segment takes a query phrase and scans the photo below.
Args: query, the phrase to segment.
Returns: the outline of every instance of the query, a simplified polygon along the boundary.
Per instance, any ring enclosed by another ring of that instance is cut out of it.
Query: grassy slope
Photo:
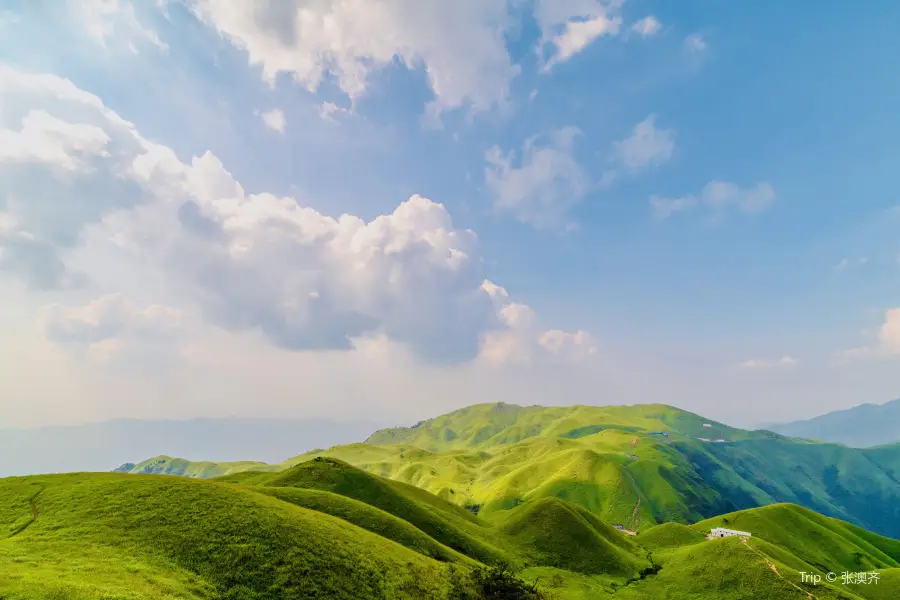
[[[645,558],[646,552],[615,529],[597,519],[590,513],[572,504],[552,498],[545,498],[514,509],[498,527],[498,532],[514,541],[528,556],[532,564],[553,567],[586,574],[602,574],[623,580],[635,577],[642,571],[651,567],[650,562]]]
[[[549,497],[530,501],[507,512],[492,525],[425,491],[369,474],[337,460],[311,460],[279,473],[239,473],[213,481],[143,475],[81,474],[0,479],[0,596],[12,599],[64,598],[76,600],[211,598],[444,598],[480,555],[505,560],[523,569],[522,576],[539,582],[559,600],[599,598],[634,600],[643,598],[773,600],[803,598],[802,587],[820,599],[877,600],[896,597],[900,543],[790,504],[732,513],[688,527],[672,523],[650,528],[635,537],[626,536],[577,505]],[[798,572],[821,569],[880,570],[881,586],[802,586]],[[736,539],[705,541],[698,532],[720,524],[749,530],[755,535],[748,544]]]
[[[318,455],[333,456],[380,476],[414,485],[458,505],[481,505],[481,515],[490,521],[501,517],[503,512],[524,502],[552,496],[572,501],[606,520],[640,530],[667,521],[689,523],[726,512],[780,502],[796,503],[884,534],[900,537],[900,445],[862,450],[787,438],[768,432],[747,432],[711,422],[693,414],[663,405],[604,407],[522,407],[503,403],[473,406],[406,428],[385,429],[370,436],[369,443],[351,444],[299,456],[278,465],[221,465],[224,472],[247,470],[276,472]],[[175,459],[160,459],[133,469],[176,474],[211,472],[211,466],[187,468]],[[730,443],[714,444],[697,441],[696,436],[726,437]],[[659,431],[669,432],[668,437],[650,434]]]
[[[76,474],[0,480],[0,517],[6,537],[0,543],[0,596],[19,599],[44,598],[91,599],[98,598],[400,598],[445,597],[450,567],[337,518],[316,512],[237,486],[169,477],[104,474]]]
[[[373,444],[403,443],[433,451],[456,449],[488,448],[517,442],[534,436],[568,437],[576,438],[609,428],[627,431],[658,431],[675,432],[687,435],[704,435],[703,423],[712,423],[716,431],[735,439],[747,437],[748,433],[705,419],[698,415],[665,405],[645,405],[598,407],[592,406],[550,407],[533,406],[527,407],[502,403],[474,405],[421,423],[414,427],[386,429],[375,433],[366,441]]]
[[[348,497],[380,509],[408,522],[441,544],[485,563],[509,562],[509,556],[505,550],[494,545],[486,525],[464,509],[443,500],[415,487],[381,478],[356,468],[336,459],[320,457],[297,465],[283,472],[248,476],[244,474],[223,478],[230,481],[234,479],[274,488],[302,488],[326,491]]]
[[[882,568],[894,568],[900,566],[900,541],[882,537],[835,519],[825,517],[808,509],[788,504],[777,504],[760,508],[741,511],[716,517],[696,524],[693,528],[698,531],[707,531],[714,527],[724,527],[752,532],[756,536],[791,553],[824,572],[831,571],[839,572],[843,570],[866,571]]]

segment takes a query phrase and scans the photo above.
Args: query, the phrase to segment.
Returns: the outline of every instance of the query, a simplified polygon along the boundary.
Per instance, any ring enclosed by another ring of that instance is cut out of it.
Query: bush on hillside
[[[520,579],[507,567],[494,567],[477,568],[473,573],[473,579],[479,599],[486,600],[546,600],[546,596],[539,590],[535,584],[530,584]]]

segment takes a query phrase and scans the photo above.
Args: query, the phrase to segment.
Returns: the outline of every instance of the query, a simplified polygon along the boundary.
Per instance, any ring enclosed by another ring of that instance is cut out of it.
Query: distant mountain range
[[[219,461],[242,460],[273,462],[310,450],[363,439],[380,424],[366,421],[341,421],[317,419],[263,419],[223,418],[219,419],[173,420],[119,420],[72,426],[46,427],[30,429],[0,429],[0,477],[18,475],[87,471],[109,471],[126,461],[138,461],[157,454],[175,454],[195,461],[212,460]]]
[[[864,404],[848,409],[828,413],[814,418],[786,423],[765,425],[766,429],[788,436],[821,441],[839,443],[858,448],[864,448],[900,442],[900,399],[882,404]]]

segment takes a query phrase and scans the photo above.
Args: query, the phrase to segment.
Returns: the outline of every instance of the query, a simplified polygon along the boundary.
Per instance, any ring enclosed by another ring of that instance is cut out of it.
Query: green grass
[[[418,488],[378,477],[335,459],[321,459],[298,464],[284,472],[234,474],[214,481],[154,475],[78,474],[1,479],[0,486],[0,598],[7,600],[127,600],[221,599],[234,600],[331,598],[492,600],[493,596],[477,591],[475,574],[481,562],[509,563],[524,580],[538,583],[550,599],[577,600],[590,598],[770,600],[793,599],[810,590],[818,599],[883,600],[898,590],[900,543],[794,505],[779,505],[727,514],[689,527],[670,522],[629,537],[578,505],[551,496],[528,501],[489,522]],[[801,584],[799,572],[824,570],[881,571],[880,587]],[[702,539],[708,528],[719,525],[746,529],[755,535],[748,541]]]
[[[474,406],[412,426],[375,432],[368,441],[309,452],[273,466],[256,463],[191,463],[166,457],[148,460],[130,469],[206,478],[219,474],[212,482],[195,481],[281,511],[296,511],[353,529],[331,533],[339,538],[355,531],[369,536],[346,550],[358,552],[367,594],[384,598],[445,597],[452,586],[472,595],[464,580],[473,564],[507,564],[560,600],[587,598],[739,599],[842,598],[851,600],[893,598],[885,589],[899,590],[900,542],[868,530],[900,536],[900,446],[862,450],[734,429],[664,405],[613,407],[521,407],[502,403]],[[128,555],[134,571],[116,570],[109,545],[97,544],[85,560],[110,565],[109,586],[117,576],[151,579],[173,597],[215,597],[230,585],[220,579],[231,563],[216,559],[207,570],[183,561],[174,546],[159,545],[157,553]],[[32,517],[32,505],[44,503],[43,483],[31,479],[2,482],[9,495],[0,506],[0,544],[12,547],[41,531]],[[884,575],[879,587],[804,584],[799,572],[879,570]],[[704,540],[708,529],[719,525],[753,532],[751,540]],[[260,581],[272,582],[271,572],[258,575],[252,569],[239,574],[250,593],[265,598]],[[618,523],[639,533],[632,538],[609,526]],[[240,536],[232,531],[221,545],[229,549]],[[699,437],[726,437],[728,443],[704,443]],[[269,560],[251,552],[253,563]],[[370,573],[387,568],[381,579]],[[276,553],[290,550],[275,543]],[[175,507],[189,500],[175,497]]]
[[[878,568],[900,567],[900,542],[876,536],[840,521],[828,518],[796,505],[778,504],[761,508],[746,510],[717,517],[696,524],[693,528],[705,532],[714,527],[723,527],[746,531],[803,559],[808,563],[824,572],[845,570],[866,571]]]
[[[526,407],[500,403],[473,406],[408,427],[376,431],[367,441],[310,452],[275,465],[255,463],[194,463],[162,456],[134,466],[129,472],[150,472],[205,477],[226,474],[234,480],[242,471],[254,470],[255,484],[266,481],[259,473],[279,472],[320,455],[337,458],[379,476],[415,486],[459,506],[480,506],[480,515],[491,522],[502,518],[504,512],[526,502],[552,496],[576,503],[602,519],[642,530],[663,522],[691,523],[723,513],[780,502],[795,503],[888,536],[900,537],[900,445],[863,450],[787,438],[770,432],[737,430],[666,405]],[[729,443],[717,444],[698,441],[697,437],[725,437]]]
[[[96,599],[129,598],[401,598],[446,597],[451,566],[426,557],[399,544],[333,516],[303,508],[252,490],[232,485],[169,477],[107,474],[91,475],[77,474],[0,481],[0,511],[4,524],[21,519],[34,490],[41,490],[36,502],[38,518],[22,531],[0,542],[0,596],[19,599],[46,598]]]
[[[497,564],[510,561],[508,554],[490,541],[490,531],[472,513],[417,488],[376,476],[356,468],[336,459],[320,457],[297,465],[283,472],[266,475],[253,476],[256,483],[275,488],[292,487],[321,490],[345,496],[382,510],[408,522],[443,545],[487,564]]]
[[[704,534],[683,524],[675,523],[664,523],[641,532],[635,539],[644,547],[655,552],[686,546],[704,541]]]
[[[618,591],[614,598],[618,600],[643,600],[649,598],[664,600],[762,600],[794,600],[806,597],[805,592],[811,592],[820,600],[843,598],[849,600],[856,598],[822,585],[802,584],[799,574],[778,565],[779,575],[771,569],[762,556],[736,538],[727,538],[688,546],[668,555],[659,572]]]
[[[514,541],[528,557],[531,564],[558,568],[585,574],[603,574],[623,581],[637,576],[642,571],[651,567],[650,562],[645,558],[646,552],[623,534],[578,506],[554,498],[545,498],[522,506],[510,512],[505,521],[498,525],[498,532]]]

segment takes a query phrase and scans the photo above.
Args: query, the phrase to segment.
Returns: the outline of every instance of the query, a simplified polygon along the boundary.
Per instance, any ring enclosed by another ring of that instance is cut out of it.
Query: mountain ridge
[[[892,444],[900,442],[900,398],[882,404],[864,403],[851,408],[830,412],[807,419],[778,424],[769,424],[766,429],[785,435],[821,441],[838,443],[857,448],[867,448]]]

